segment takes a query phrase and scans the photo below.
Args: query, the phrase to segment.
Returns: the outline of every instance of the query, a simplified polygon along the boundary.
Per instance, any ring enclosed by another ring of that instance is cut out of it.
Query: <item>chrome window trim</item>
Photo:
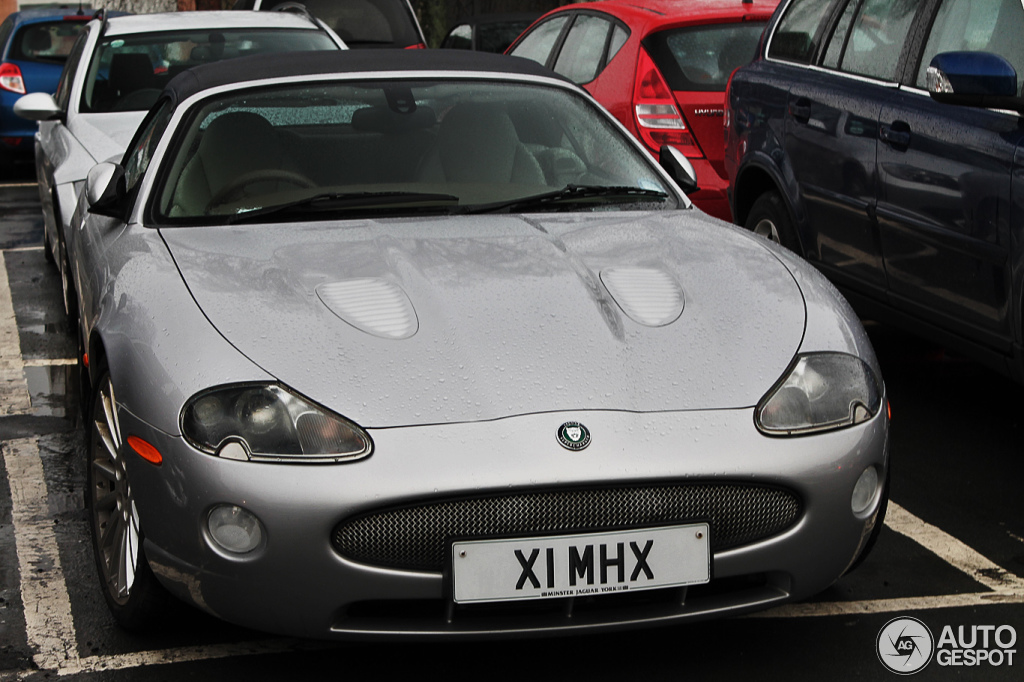
[[[831,69],[820,66],[814,65],[801,64],[784,60],[774,59],[770,60],[766,58],[766,61],[798,67],[824,74],[839,76],[868,84],[877,85],[893,89],[898,89],[901,85],[896,81],[890,81],[877,79],[866,76],[851,73],[835,69]]]

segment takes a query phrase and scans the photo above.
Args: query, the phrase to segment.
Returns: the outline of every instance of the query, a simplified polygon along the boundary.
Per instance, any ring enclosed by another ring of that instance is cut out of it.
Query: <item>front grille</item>
[[[775,535],[795,523],[801,513],[801,501],[790,491],[755,485],[716,483],[690,484],[524,493],[435,502],[382,511],[341,522],[332,533],[332,544],[337,552],[355,561],[380,567],[438,572],[444,570],[447,541],[451,538],[483,538],[516,535],[598,531],[616,527],[624,529],[704,520],[709,523],[712,552],[748,544]]]

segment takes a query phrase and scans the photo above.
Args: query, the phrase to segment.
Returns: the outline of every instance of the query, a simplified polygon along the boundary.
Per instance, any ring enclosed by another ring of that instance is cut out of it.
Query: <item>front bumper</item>
[[[862,515],[851,512],[850,499],[856,480],[867,466],[875,466],[884,482],[888,459],[888,425],[884,412],[865,424],[835,432],[800,438],[766,438],[754,428],[751,409],[680,413],[640,414],[595,411],[521,416],[492,422],[374,430],[375,453],[367,459],[342,465],[277,465],[223,460],[195,451],[181,439],[159,432],[122,410],[123,434],[144,437],[164,454],[163,466],[156,467],[130,455],[129,474],[138,503],[147,557],[162,583],[178,596],[225,620],[272,632],[318,638],[453,636],[507,636],[513,634],[567,633],[659,624],[746,612],[813,595],[833,583],[855,559],[873,527],[882,491]],[[791,490],[803,503],[797,522],[771,538],[713,553],[711,584],[618,595],[491,605],[453,606],[445,572],[404,570],[365,565],[344,557],[332,548],[331,537],[339,522],[364,513],[459,497],[611,485],[694,481],[754,483]],[[255,514],[263,523],[265,543],[241,557],[214,548],[202,526],[211,506],[222,503],[237,505]],[[559,447],[554,434],[565,421],[582,421],[591,429],[592,445],[576,453]]]

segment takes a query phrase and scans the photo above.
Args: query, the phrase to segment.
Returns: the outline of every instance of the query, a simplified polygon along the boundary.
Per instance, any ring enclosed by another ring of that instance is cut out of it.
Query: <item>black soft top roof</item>
[[[199,92],[224,85],[293,76],[398,71],[444,71],[504,73],[550,77],[567,80],[531,60],[501,55],[461,50],[417,50],[385,49],[276,53],[221,61],[192,68],[172,79],[165,91],[176,104]]]

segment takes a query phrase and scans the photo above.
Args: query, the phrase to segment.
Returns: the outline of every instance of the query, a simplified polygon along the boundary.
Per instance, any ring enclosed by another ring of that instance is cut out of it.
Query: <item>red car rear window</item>
[[[652,34],[645,39],[644,45],[673,91],[715,91],[724,92],[727,81],[733,70],[753,60],[766,22],[743,22],[664,30]]]

